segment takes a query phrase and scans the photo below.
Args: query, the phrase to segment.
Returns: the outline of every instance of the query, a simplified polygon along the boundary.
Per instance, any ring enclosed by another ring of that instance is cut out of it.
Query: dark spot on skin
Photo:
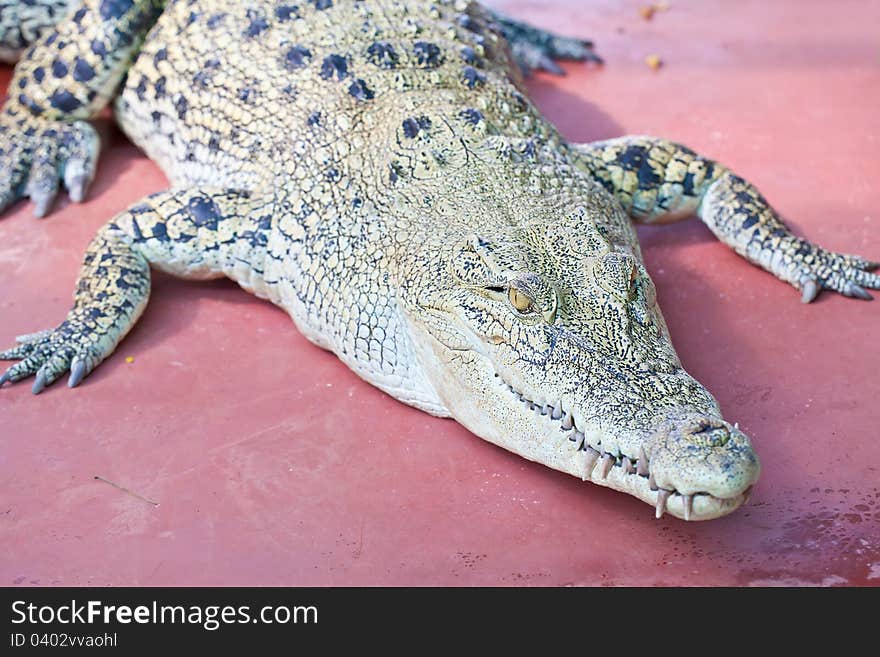
[[[393,69],[399,64],[399,57],[391,44],[377,41],[370,45],[367,50],[367,60],[371,63],[379,67],[387,69]]]
[[[62,78],[66,76],[69,70],[67,64],[60,60],[55,59],[52,64],[52,73],[55,78]]]
[[[412,117],[405,119],[402,125],[404,133],[407,138],[412,138],[416,137],[420,130],[429,130],[431,126],[431,122],[429,118],[425,116],[421,116],[416,118]]]
[[[138,98],[138,100],[142,100],[146,97],[147,87],[147,78],[141,78],[141,80],[138,84],[134,91]]]
[[[58,33],[56,32],[51,33],[44,43],[46,46],[54,44],[58,37]],[[30,52],[29,55],[30,57]]]
[[[34,69],[33,74],[34,79],[38,82],[42,82],[45,76],[45,71],[43,67],[38,67]]]
[[[320,124],[321,113],[317,111],[311,113],[307,120],[307,124],[310,126],[316,126]]]
[[[91,43],[91,49],[94,54],[100,57],[104,57],[107,53],[106,46],[103,41],[98,39],[94,39]]]
[[[183,119],[188,111],[188,102],[184,95],[180,94],[175,102],[175,108],[177,112],[179,119]]]
[[[239,90],[238,95],[238,99],[246,103],[251,102],[255,98],[256,94],[255,89],[247,87]]]
[[[136,96],[137,94],[138,99],[142,101],[145,100],[145,93],[147,85],[146,78],[142,77],[139,82],[135,90]]]
[[[397,182],[398,178],[398,174],[394,165],[392,164],[388,166],[390,170],[389,175],[389,182],[393,184]]]
[[[456,21],[460,26],[479,35],[482,31],[481,25],[470,16],[466,14],[461,14],[457,16]]]
[[[153,111],[151,114],[151,118],[154,125],[158,126],[160,124],[162,115],[161,113],[157,111]]]
[[[419,129],[418,124],[416,120],[412,118],[408,118],[403,121],[402,125],[404,134],[406,137],[411,139],[416,137],[418,133]]]
[[[298,7],[294,5],[283,5],[275,8],[275,16],[281,21],[285,21],[299,18],[300,16]]]
[[[475,51],[470,46],[465,46],[460,50],[461,58],[467,64],[480,66],[480,62],[479,58]]]
[[[25,94],[20,94],[18,99],[20,104],[28,109],[28,110],[32,115],[36,116],[42,113],[44,109],[40,105],[36,103]]]
[[[685,195],[692,196],[694,195],[694,173],[688,172],[685,177],[682,183],[683,192]]]
[[[337,182],[341,179],[341,175],[339,171],[335,168],[330,168],[326,173],[326,179],[331,182]]]
[[[362,206],[363,205],[363,201],[360,197],[355,197],[352,201],[352,205],[354,208],[358,208]]]
[[[208,144],[208,148],[210,152],[214,153],[219,151],[220,147],[219,139],[215,136],[212,136],[209,140]]]
[[[310,0],[314,6],[316,10],[325,10],[333,6],[333,0]]]
[[[77,56],[74,63],[73,75],[73,79],[79,82],[86,82],[95,77],[95,72],[91,65],[85,60]]]
[[[202,13],[198,12],[192,11],[188,16],[186,24],[187,26],[191,25],[197,21],[201,14]]]
[[[324,58],[320,73],[320,77],[326,80],[332,79],[335,74],[340,81],[348,76],[347,61],[342,55],[332,54]]]
[[[154,61],[154,65],[158,65],[158,62],[162,61],[167,60],[167,48],[163,48],[158,50],[154,56],[153,61]]]
[[[85,16],[88,10],[84,7],[76,11],[72,18],[73,22],[77,24],[80,24],[82,20]]]
[[[753,202],[755,199],[751,194],[746,191],[737,191],[734,197],[737,202],[744,205]]]
[[[662,180],[656,169],[652,166],[650,162],[646,159],[639,168],[637,172],[637,177],[640,189],[648,189],[653,188],[660,184]]]
[[[295,98],[296,96],[296,92],[295,88],[291,85],[286,85],[282,90],[285,95],[291,98]]]
[[[472,108],[468,108],[461,111],[458,115],[467,123],[473,125],[477,125],[483,119],[483,115],[477,110]]]
[[[159,99],[164,97],[166,94],[166,78],[163,76],[156,81],[155,86],[155,98]]]
[[[207,86],[210,80],[210,72],[202,70],[195,74],[193,78],[193,82],[203,87]]]
[[[22,77],[19,81],[18,85],[20,89],[24,89],[27,85],[28,81],[26,77]]]
[[[209,17],[206,23],[209,29],[215,29],[222,23],[224,19],[227,15],[224,11],[213,15]]]
[[[472,88],[476,86],[481,86],[485,83],[486,79],[485,75],[473,67],[471,66],[465,66],[462,70],[462,77],[467,87]]]
[[[105,20],[113,19],[117,19],[123,16],[124,14],[132,9],[133,0],[102,0],[99,9],[100,16]]]
[[[303,67],[312,57],[311,51],[301,45],[297,45],[290,48],[285,55],[285,65],[290,69],[295,69]]]
[[[535,144],[533,140],[528,139],[523,150],[523,154],[530,158],[534,158],[536,154],[536,148]]]
[[[49,100],[52,107],[64,112],[72,112],[81,106],[81,102],[72,94],[68,91],[64,90],[60,90],[53,93]]]
[[[152,228],[152,238],[153,238],[161,242],[166,242],[170,239],[167,233],[166,223],[156,223]]]
[[[364,80],[360,79],[356,79],[351,84],[348,89],[349,94],[358,100],[364,101],[374,98],[374,94],[372,90],[369,89]]]
[[[747,229],[753,226],[758,223],[759,219],[756,215],[749,215],[746,219],[742,224],[742,229]]]
[[[205,226],[212,230],[216,230],[218,224],[223,218],[220,209],[211,198],[204,196],[200,196],[190,199],[187,205],[187,210],[193,222],[197,226]]]
[[[414,44],[413,49],[418,64],[426,68],[435,68],[442,64],[442,58],[440,48],[435,44],[429,42],[419,41]]]
[[[268,21],[262,16],[252,18],[248,28],[244,31],[244,35],[250,38],[256,37],[269,27]],[[249,14],[252,14],[249,9]]]

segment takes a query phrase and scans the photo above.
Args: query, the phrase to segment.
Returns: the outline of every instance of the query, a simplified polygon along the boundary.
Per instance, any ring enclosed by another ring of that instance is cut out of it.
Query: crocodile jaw
[[[413,342],[421,365],[452,417],[481,438],[528,459],[587,481],[635,496],[653,507],[658,518],[665,513],[690,521],[715,519],[733,512],[747,501],[761,468],[745,434],[718,418],[711,418],[712,423],[724,428],[738,455],[722,468],[739,470],[712,493],[703,488],[693,469],[699,470],[703,462],[718,457],[717,450],[704,450],[694,456],[677,453],[676,430],[661,419],[653,430],[645,435],[639,448],[626,457],[622,448],[614,455],[602,451],[603,431],[582,426],[586,431],[579,432],[577,426],[565,427],[564,419],[554,419],[554,412],[525,399],[499,375],[490,357],[476,349],[450,348],[410,318]],[[698,414],[690,414],[688,421],[703,420]]]

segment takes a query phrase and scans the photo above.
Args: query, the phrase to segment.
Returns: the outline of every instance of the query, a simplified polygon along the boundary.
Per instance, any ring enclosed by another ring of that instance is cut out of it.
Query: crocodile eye
[[[532,299],[515,288],[511,287],[509,290],[508,295],[509,300],[516,310],[522,313],[526,313],[532,309],[533,303]]]

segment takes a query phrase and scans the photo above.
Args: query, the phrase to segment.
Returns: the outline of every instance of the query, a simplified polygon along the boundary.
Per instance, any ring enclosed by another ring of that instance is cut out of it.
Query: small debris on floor
[[[134,363],[135,359],[133,356],[129,356],[125,358],[125,362],[129,364]]]
[[[639,8],[639,13],[644,20],[651,20],[653,16],[656,11],[655,5],[646,5]]]
[[[670,6],[668,2],[660,0],[662,1],[648,5],[642,5],[638,10],[641,17],[645,20],[651,20],[656,13],[668,10]]]
[[[645,62],[649,68],[656,71],[656,70],[660,69],[663,63],[659,55],[654,54],[650,54],[645,58]]]

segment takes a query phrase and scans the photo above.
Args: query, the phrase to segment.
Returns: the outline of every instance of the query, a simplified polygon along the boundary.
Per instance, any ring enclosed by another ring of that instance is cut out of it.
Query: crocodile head
[[[760,468],[747,436],[722,418],[717,402],[705,388],[683,370],[658,307],[653,286],[636,248],[611,241],[582,208],[562,220],[500,229],[490,235],[463,235],[443,255],[436,277],[403,305],[425,375],[452,416],[479,436],[527,458],[595,483],[631,494],[656,507],[657,518],[665,512],[687,520],[709,519],[728,514],[746,501]]]

